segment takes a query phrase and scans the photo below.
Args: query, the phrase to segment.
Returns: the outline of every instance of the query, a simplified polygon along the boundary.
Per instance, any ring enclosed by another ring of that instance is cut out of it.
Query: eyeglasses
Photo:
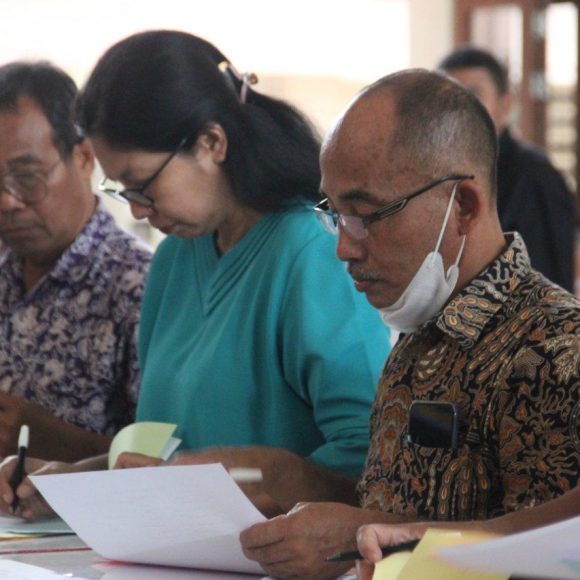
[[[349,235],[356,239],[362,240],[368,236],[368,226],[373,223],[402,211],[410,200],[426,192],[447,181],[461,181],[467,179],[474,179],[474,175],[451,175],[436,180],[414,192],[402,198],[393,201],[381,207],[376,211],[370,214],[363,216],[353,216],[341,214],[330,208],[328,197],[320,202],[313,208],[316,214],[326,231],[334,235],[338,235],[339,225],[346,230]]]
[[[99,191],[103,192],[124,203],[133,202],[141,205],[145,207],[153,207],[155,201],[144,192],[158,177],[163,170],[184,147],[189,141],[189,137],[184,137],[176,148],[153,174],[138,188],[124,188],[112,180],[105,176],[98,186]]]
[[[5,174],[0,180],[0,192],[5,191],[14,198],[26,205],[33,205],[42,201],[46,196],[48,192],[48,187],[47,180],[50,175],[62,161],[60,157],[53,165],[46,169],[38,170],[19,170]]]

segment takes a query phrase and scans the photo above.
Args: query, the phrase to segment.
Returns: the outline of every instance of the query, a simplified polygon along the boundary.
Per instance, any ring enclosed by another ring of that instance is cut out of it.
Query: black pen
[[[396,553],[404,551],[411,551],[416,547],[420,540],[416,539],[395,545],[381,547],[383,557]],[[355,560],[360,559],[364,559],[359,551],[351,551],[347,552],[342,552],[326,557],[326,561],[331,562],[338,562]]]
[[[17,460],[16,466],[10,481],[10,485],[14,494],[14,498],[11,507],[13,514],[17,508],[19,503],[19,499],[15,492],[25,477],[25,464],[26,456],[29,440],[29,429],[27,425],[22,425],[20,429],[18,441]]]

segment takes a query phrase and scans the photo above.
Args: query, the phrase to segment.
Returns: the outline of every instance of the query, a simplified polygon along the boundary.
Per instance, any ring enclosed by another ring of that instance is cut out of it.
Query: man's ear
[[[89,180],[95,167],[95,156],[93,148],[89,140],[84,138],[80,143],[76,144],[72,153],[73,159],[80,173]]]
[[[456,193],[456,201],[458,205],[457,220],[458,234],[461,236],[468,234],[482,218],[485,208],[489,205],[488,194],[484,188],[475,180],[470,180],[466,179],[459,183]]]
[[[196,153],[208,154],[214,162],[220,164],[225,161],[227,153],[228,143],[227,137],[221,125],[215,123],[208,126],[198,138],[195,145]]]

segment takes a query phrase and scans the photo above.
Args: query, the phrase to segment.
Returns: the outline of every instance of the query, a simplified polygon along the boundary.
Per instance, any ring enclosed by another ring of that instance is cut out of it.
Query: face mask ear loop
[[[462,256],[464,248],[466,241],[466,235],[464,235],[462,239],[460,248],[458,253],[457,258],[454,264],[455,267],[458,267],[459,265],[460,260]]]
[[[439,250],[445,230],[450,214],[455,196],[457,188],[459,184],[457,182],[453,188],[451,197],[447,208],[442,227],[440,231],[434,252],[432,260],[434,259]]]

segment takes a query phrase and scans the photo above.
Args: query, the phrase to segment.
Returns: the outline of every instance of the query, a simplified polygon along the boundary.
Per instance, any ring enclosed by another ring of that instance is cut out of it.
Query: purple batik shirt
[[[99,201],[96,211],[72,244],[63,254],[52,270],[42,278],[30,292],[23,293],[22,261],[9,250],[0,251],[0,390],[29,400],[42,406],[61,419],[90,431],[110,435],[134,420],[139,378],[136,350],[136,332],[145,279],[151,256],[144,244],[117,226],[113,218]]]

